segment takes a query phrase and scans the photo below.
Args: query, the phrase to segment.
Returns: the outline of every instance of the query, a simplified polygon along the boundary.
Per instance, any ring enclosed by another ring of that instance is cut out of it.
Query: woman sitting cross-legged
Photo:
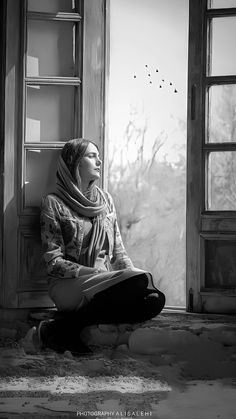
[[[101,174],[101,162],[97,145],[90,141],[83,139],[75,139],[67,142],[63,148],[58,162],[56,190],[43,199],[41,214],[41,235],[48,274],[49,294],[58,309],[60,316],[50,320],[41,322],[38,328],[32,328],[24,340],[26,350],[32,347],[48,347],[60,352],[68,350],[75,354],[90,351],[82,338],[82,331],[86,326],[100,324],[139,323],[152,318],[159,314],[165,305],[165,296],[153,284],[152,275],[148,272],[135,268],[125,250],[118,226],[116,212],[112,198],[109,193],[95,185],[95,181],[99,179]],[[124,343],[128,338],[127,333],[122,336],[117,334],[115,344]]]

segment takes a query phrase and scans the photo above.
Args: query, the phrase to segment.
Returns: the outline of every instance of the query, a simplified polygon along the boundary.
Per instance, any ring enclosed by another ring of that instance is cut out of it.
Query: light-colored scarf
[[[86,254],[86,265],[91,267],[94,266],[96,259],[103,246],[105,238],[105,226],[104,224],[107,211],[107,205],[105,197],[101,189],[93,183],[90,188],[90,195],[94,198],[91,200],[85,196],[75,183],[75,182],[67,166],[61,156],[59,158],[57,170],[56,195],[60,197],[67,205],[81,216],[81,215],[92,219],[93,224],[91,238],[87,253]]]

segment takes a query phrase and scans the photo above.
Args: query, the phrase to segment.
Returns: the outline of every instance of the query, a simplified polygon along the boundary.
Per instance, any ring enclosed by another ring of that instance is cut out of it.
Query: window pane
[[[236,17],[226,17],[224,18],[217,18],[212,20],[212,40],[211,75],[215,76],[226,75],[232,75],[236,74],[236,59],[235,50],[236,28]]]
[[[75,66],[73,54],[73,49],[74,29],[75,24],[70,22],[50,21],[44,21],[28,20],[28,35],[27,58],[27,76],[68,76],[66,77],[75,76]]]
[[[27,98],[26,121],[26,142],[59,141],[64,141],[69,138],[74,138],[74,113],[75,91],[77,88],[70,86],[36,86],[27,86]]]
[[[236,84],[232,84],[228,85],[222,85],[214,86],[210,87],[209,92],[209,110],[208,131],[208,135],[207,137],[209,142],[236,142]]]
[[[51,192],[55,190],[55,177],[57,162],[60,152],[60,150],[44,150],[37,149],[33,150],[26,150],[26,174],[25,181],[24,198],[25,206],[40,206],[41,202],[42,196]]]
[[[73,0],[28,0],[28,11],[41,12],[57,13],[58,12],[72,12],[73,2]]]
[[[208,2],[212,4],[208,7],[211,8],[227,8],[236,7],[236,0],[211,0]]]
[[[205,240],[205,247],[205,287],[210,288],[236,288],[236,241],[220,240]]]
[[[230,151],[228,152],[213,152],[209,154],[208,169],[208,210],[236,210],[236,151]]]

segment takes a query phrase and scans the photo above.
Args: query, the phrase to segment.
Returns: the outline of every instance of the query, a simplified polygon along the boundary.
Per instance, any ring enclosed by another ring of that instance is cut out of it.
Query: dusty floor
[[[26,355],[18,342],[10,337],[2,339],[0,351],[0,418],[46,418],[50,417],[63,418],[102,418],[149,417],[160,419],[236,419],[236,318],[232,316],[215,316],[163,313],[154,320],[135,327],[133,342],[130,350],[124,345],[117,348],[107,347],[96,347],[93,354],[76,358],[67,353],[62,355],[49,351],[34,355]]]

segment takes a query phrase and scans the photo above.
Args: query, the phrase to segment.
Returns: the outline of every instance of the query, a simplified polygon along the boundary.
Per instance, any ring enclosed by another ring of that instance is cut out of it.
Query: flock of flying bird
[[[149,83],[149,84],[153,84],[153,82],[150,70],[149,71],[148,66],[149,65],[145,64],[145,67],[147,71],[147,75]],[[160,79],[159,82],[159,87],[160,89],[163,88],[164,83],[166,84],[168,83],[164,80],[166,79]],[[168,82],[169,86],[173,86],[174,92],[174,93],[178,93],[177,89],[175,88],[174,87],[172,82],[170,81]],[[137,79],[137,75],[135,74],[133,75],[134,79]],[[155,73],[159,73],[159,70],[157,69],[155,69]]]

